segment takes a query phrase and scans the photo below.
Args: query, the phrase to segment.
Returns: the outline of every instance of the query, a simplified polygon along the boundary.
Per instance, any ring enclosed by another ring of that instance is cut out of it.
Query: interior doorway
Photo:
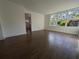
[[[26,32],[27,34],[31,34],[32,33],[31,22],[31,14],[29,13],[25,13],[25,20],[26,28]]]

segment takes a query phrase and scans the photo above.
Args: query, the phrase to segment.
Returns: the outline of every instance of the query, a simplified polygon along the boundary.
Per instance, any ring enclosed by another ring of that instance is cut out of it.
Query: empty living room
[[[0,59],[79,59],[79,0],[0,0]]]

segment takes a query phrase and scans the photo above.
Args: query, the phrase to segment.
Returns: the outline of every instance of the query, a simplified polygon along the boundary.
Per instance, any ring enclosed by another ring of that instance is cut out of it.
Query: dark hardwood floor
[[[79,38],[77,36],[73,35],[66,34],[54,32],[46,31],[35,31],[37,32],[33,32],[32,35],[24,35],[13,37],[8,38],[4,40],[0,41],[0,59],[79,59],[78,51],[79,49],[79,45],[78,41],[79,43]]]

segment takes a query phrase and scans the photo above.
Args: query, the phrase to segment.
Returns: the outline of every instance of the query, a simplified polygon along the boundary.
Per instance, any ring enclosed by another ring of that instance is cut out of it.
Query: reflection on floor
[[[77,36],[66,34],[54,32],[46,31],[35,31],[37,32],[33,32],[32,35],[24,35],[8,38],[6,40],[0,41],[0,59],[79,59],[79,54],[78,56],[79,48],[79,40]]]

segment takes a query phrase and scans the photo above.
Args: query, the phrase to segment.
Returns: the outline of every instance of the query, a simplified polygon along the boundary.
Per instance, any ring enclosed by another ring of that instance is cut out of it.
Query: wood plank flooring
[[[66,34],[54,32],[46,31],[37,31],[35,32],[34,32],[30,35],[24,35],[13,37],[8,38],[4,40],[0,41],[0,59],[79,59],[79,54],[78,56],[79,52],[78,54],[79,50],[79,38],[77,36],[73,35]]]

